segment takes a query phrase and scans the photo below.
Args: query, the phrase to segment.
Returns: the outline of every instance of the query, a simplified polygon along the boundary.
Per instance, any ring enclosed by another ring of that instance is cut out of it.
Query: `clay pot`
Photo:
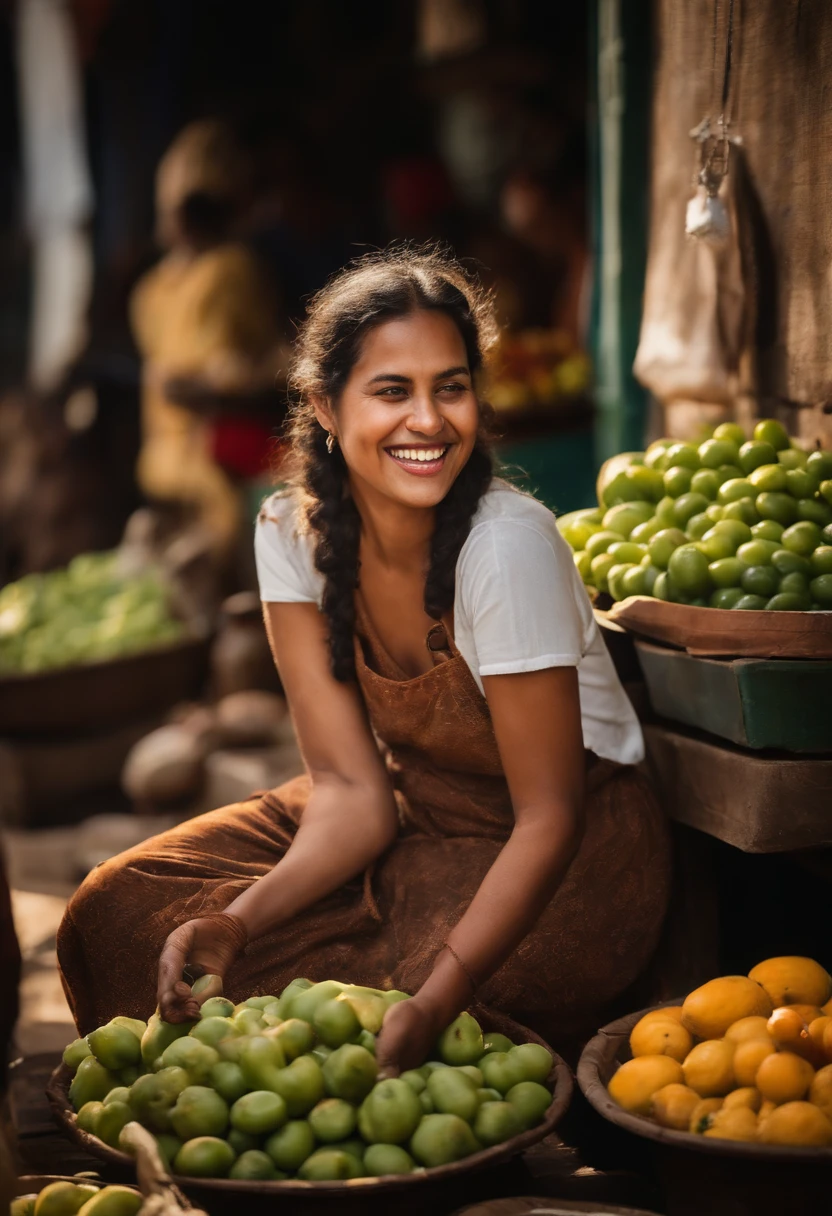
[[[229,597],[221,605],[220,626],[211,650],[211,687],[213,699],[218,700],[233,693],[254,689],[280,693],[281,687],[266,635],[260,601],[256,591],[243,591]]]

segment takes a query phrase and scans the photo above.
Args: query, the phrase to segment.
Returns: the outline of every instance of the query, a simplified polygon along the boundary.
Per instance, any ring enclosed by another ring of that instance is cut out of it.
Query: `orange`
[[[802,1146],[829,1146],[832,1142],[832,1124],[818,1107],[809,1102],[792,1101],[779,1106],[768,1115],[759,1130],[760,1143]]]
[[[766,1057],[761,1063],[757,1071],[755,1083],[762,1095],[778,1104],[786,1103],[802,1099],[808,1091],[816,1073],[807,1061],[793,1052],[783,1051]]]
[[[724,1040],[715,1039],[699,1043],[688,1055],[682,1065],[685,1083],[702,1097],[714,1097],[726,1095],[736,1084],[733,1066],[734,1045]]]
[[[700,1101],[692,1111],[688,1131],[694,1134],[702,1134],[707,1128],[710,1116],[721,1108],[723,1104],[723,1098],[707,1098]]]
[[[750,1108],[741,1106],[727,1107],[723,1105],[721,1109],[708,1116],[708,1124],[703,1133],[705,1137],[726,1139],[740,1141],[755,1141],[757,1137],[757,1115]]]
[[[832,1065],[828,1065],[819,1070],[812,1081],[809,1092],[809,1101],[816,1105],[826,1116],[832,1120]]]
[[[824,1036],[827,1028],[832,1022],[832,1017],[821,1015],[812,1020],[809,1025],[809,1035],[819,1056],[826,1060],[829,1058],[826,1050],[824,1046]]]
[[[689,1053],[693,1045],[693,1039],[689,1032],[682,1027],[679,1022],[670,1018],[660,1019],[656,1018],[646,1022],[642,1019],[634,1028],[630,1037],[630,1049],[634,1057],[653,1055],[667,1055],[681,1063]]]
[[[682,1025],[696,1037],[704,1039],[720,1039],[732,1024],[741,1018],[757,1015],[769,1017],[772,1011],[771,1002],[764,989],[752,979],[741,976],[728,976],[709,981],[688,995],[683,1005]]]
[[[793,1004],[788,1007],[798,1012],[808,1025],[814,1020],[822,1015],[822,1009],[816,1005],[806,1004]]]
[[[749,974],[749,978],[761,984],[768,994],[774,1007],[785,1005],[806,1004],[821,1007],[832,997],[832,977],[814,960],[798,956],[783,956],[766,960],[753,968]]]
[[[692,1112],[700,1101],[699,1095],[687,1086],[676,1083],[672,1083],[663,1087],[652,1096],[652,1116],[662,1126],[681,1131],[688,1131]]]
[[[756,1113],[759,1111],[763,1101],[762,1096],[758,1090],[754,1087],[743,1087],[734,1090],[725,1097],[724,1106],[728,1108],[739,1106],[743,1106],[747,1107]]]
[[[775,1103],[768,1099],[764,1099],[758,1113],[758,1127],[761,1126],[764,1119],[768,1117],[777,1107]]]
[[[648,1115],[651,1111],[653,1095],[664,1086],[673,1083],[683,1083],[682,1065],[668,1056],[656,1055],[636,1058],[621,1065],[610,1081],[608,1088],[611,1097],[624,1109],[632,1113]]]
[[[776,1052],[774,1044],[768,1039],[756,1039],[738,1045],[734,1054],[733,1065],[736,1081],[741,1086],[750,1086],[755,1085],[757,1072],[764,1059]]]
[[[770,1041],[767,1026],[767,1019],[760,1015],[756,1015],[742,1018],[731,1025],[725,1033],[724,1037],[737,1045],[744,1042],[756,1040]]]
[[[683,1006],[666,1006],[652,1010],[643,1015],[639,1024],[644,1024],[650,1021],[661,1020],[669,1018],[681,1024]]]

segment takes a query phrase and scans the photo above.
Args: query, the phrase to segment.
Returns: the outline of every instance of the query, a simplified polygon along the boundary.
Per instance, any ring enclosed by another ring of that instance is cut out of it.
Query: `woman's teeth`
[[[447,451],[447,446],[430,449],[422,448],[415,449],[399,448],[392,448],[388,449],[391,455],[401,460],[407,460],[423,462],[441,459]]]

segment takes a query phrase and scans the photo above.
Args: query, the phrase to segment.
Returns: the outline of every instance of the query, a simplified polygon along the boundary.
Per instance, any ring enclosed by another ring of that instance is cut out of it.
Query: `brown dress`
[[[513,810],[487,705],[466,662],[442,627],[433,627],[428,640],[436,665],[423,675],[408,679],[385,651],[358,597],[357,674],[373,729],[385,745],[400,812],[400,833],[394,845],[362,876],[312,906],[293,921],[253,941],[226,977],[226,991],[236,1001],[254,993],[278,993],[293,977],[330,978],[415,992],[427,977],[442,944],[467,907],[513,828]],[[155,1006],[156,967],[164,940],[176,925],[205,913],[220,911],[281,859],[292,840],[310,792],[304,775],[271,792],[190,820],[96,867],[72,899],[57,936],[63,983],[82,1034],[118,1014],[146,1017]],[[655,949],[669,892],[669,841],[666,823],[647,782],[636,769],[597,759],[589,768],[585,836],[567,875],[536,926],[479,994],[485,1003],[550,1036],[592,1028],[596,1014],[635,979]]]

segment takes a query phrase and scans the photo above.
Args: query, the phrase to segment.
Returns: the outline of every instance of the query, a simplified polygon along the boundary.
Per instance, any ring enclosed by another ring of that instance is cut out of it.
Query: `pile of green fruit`
[[[37,672],[116,657],[179,639],[185,627],[170,614],[164,580],[154,571],[128,576],[120,574],[118,551],[80,554],[65,569],[28,575],[0,589],[0,673]]]
[[[134,1119],[155,1135],[163,1159],[174,1174],[238,1179],[327,1181],[408,1173],[453,1162],[505,1141],[542,1122],[553,1096],[545,1084],[552,1067],[552,1055],[538,1043],[515,1045],[501,1034],[484,1035],[475,1018],[464,1012],[440,1035],[435,1059],[394,1079],[378,1080],[374,1043],[388,1008],[408,995],[330,981],[315,983],[299,977],[279,996],[255,996],[236,1005],[220,995],[205,1000],[197,1023],[168,1024],[156,1012],[147,1023],[121,1016],[68,1046],[62,1058],[74,1075],[69,1094],[78,1126],[113,1147],[128,1149],[121,1132]]]
[[[83,1182],[75,1183],[67,1180],[50,1183],[38,1193],[27,1194],[16,1197],[10,1204],[10,1216],[82,1216],[130,1216],[136,1216],[143,1203],[142,1195],[136,1190],[129,1187],[117,1185],[102,1186],[93,1184],[85,1177]]]
[[[661,438],[642,452],[623,453],[606,462],[598,478],[598,508],[576,511],[557,520],[561,533],[573,549],[575,563],[586,585],[619,601],[635,594],[683,604],[726,609],[807,611],[832,609],[832,451],[807,452],[796,445],[776,419],[758,422],[750,441],[738,425],[724,422],[700,446]]]

